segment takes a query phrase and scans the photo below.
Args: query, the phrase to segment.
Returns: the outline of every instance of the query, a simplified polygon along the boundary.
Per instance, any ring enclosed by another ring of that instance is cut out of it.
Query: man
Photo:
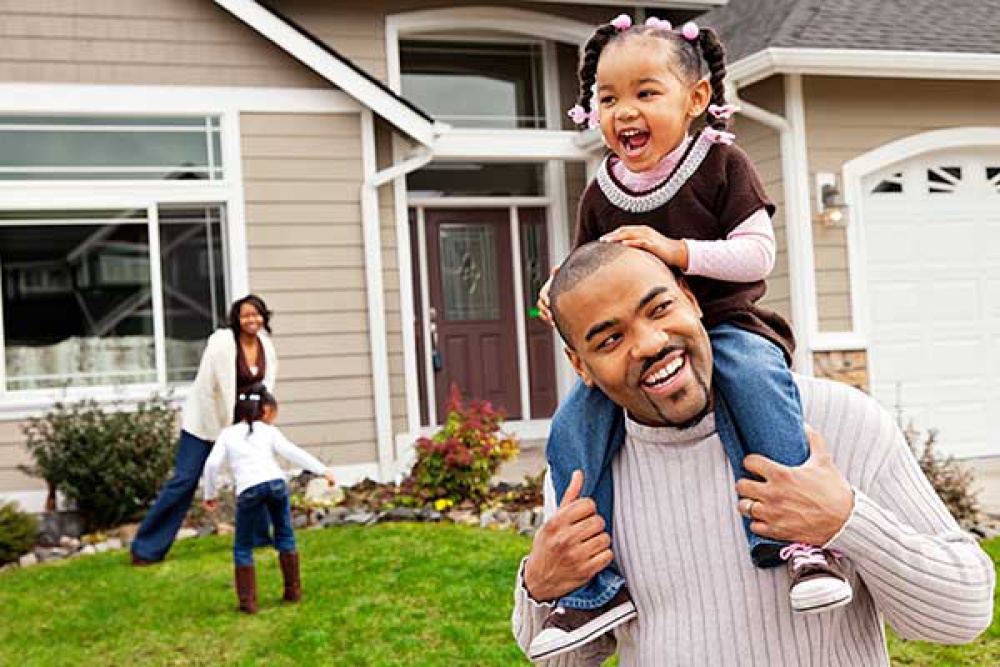
[[[557,666],[599,665],[618,648],[622,665],[662,666],[841,665],[848,667],[889,665],[882,618],[902,637],[954,644],[972,640],[991,623],[995,574],[990,560],[973,539],[962,532],[925,479],[891,416],[870,398],[845,385],[803,377],[797,378],[807,422],[829,440],[810,432],[811,457],[802,467],[788,468],[755,456],[746,457],[745,467],[763,480],[734,480],[721,443],[714,430],[711,349],[695,299],[670,269],[648,253],[616,244],[594,243],[579,247],[562,266],[550,294],[553,313],[573,366],[585,382],[595,384],[628,413],[626,442],[614,462],[614,556],[628,580],[639,618],[619,627],[614,634],[548,661]],[[525,651],[560,597],[577,588],[610,562],[612,544],[592,501],[578,497],[582,481],[577,475],[557,509],[550,485],[546,490],[547,519],[519,573],[512,621],[516,640]],[[838,552],[856,595],[852,604],[819,616],[793,615],[787,598],[787,569],[755,569],[747,555],[740,514],[752,516],[754,532],[780,540],[821,545]],[[680,359],[683,363],[663,389],[648,390],[640,378]]]

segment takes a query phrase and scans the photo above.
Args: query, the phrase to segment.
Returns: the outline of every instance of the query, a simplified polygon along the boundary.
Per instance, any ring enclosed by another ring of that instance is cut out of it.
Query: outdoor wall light
[[[844,201],[843,196],[837,183],[837,178],[835,174],[827,172],[822,172],[816,174],[817,208],[817,218],[825,227],[840,228],[846,227],[848,222],[848,207]]]

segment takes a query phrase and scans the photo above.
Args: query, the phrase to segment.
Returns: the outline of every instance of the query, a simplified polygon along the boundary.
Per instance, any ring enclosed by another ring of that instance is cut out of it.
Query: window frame
[[[216,180],[179,181],[125,180],[0,180],[0,210],[61,210],[140,209],[145,211],[149,237],[151,297],[154,329],[156,382],[121,385],[100,385],[38,389],[7,390],[6,355],[3,327],[3,304],[0,298],[0,418],[16,418],[30,416],[60,400],[69,401],[92,399],[102,402],[122,401],[133,404],[157,393],[181,400],[188,394],[190,384],[172,385],[167,383],[166,344],[159,233],[159,206],[176,204],[221,206],[224,211],[226,267],[221,267],[228,296],[246,293],[248,282],[246,238],[241,170],[239,108],[206,108],[193,102],[190,108],[164,108],[153,102],[146,106],[138,103],[125,105],[113,95],[104,103],[57,109],[62,95],[53,95],[46,105],[19,105],[13,100],[0,104],[0,113],[21,115],[118,116],[134,119],[145,117],[181,116],[218,118],[224,177]]]

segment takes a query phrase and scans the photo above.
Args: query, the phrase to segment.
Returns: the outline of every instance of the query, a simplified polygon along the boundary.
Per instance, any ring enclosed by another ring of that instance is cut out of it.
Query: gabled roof
[[[430,145],[437,131],[433,117],[393,91],[308,31],[263,2],[255,0],[214,0],[216,4],[226,10],[336,86],[362,103],[401,131],[424,145]]]
[[[1000,54],[1000,0],[731,0],[726,6],[714,9],[697,19],[700,24],[714,27],[719,31],[726,46],[729,62],[735,62],[767,49],[775,48]]]

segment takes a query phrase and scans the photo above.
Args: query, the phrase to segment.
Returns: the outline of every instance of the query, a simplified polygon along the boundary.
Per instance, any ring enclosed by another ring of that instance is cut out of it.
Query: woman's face
[[[245,303],[240,306],[239,319],[241,333],[247,335],[256,335],[264,325],[264,319],[262,315],[253,304]]]

